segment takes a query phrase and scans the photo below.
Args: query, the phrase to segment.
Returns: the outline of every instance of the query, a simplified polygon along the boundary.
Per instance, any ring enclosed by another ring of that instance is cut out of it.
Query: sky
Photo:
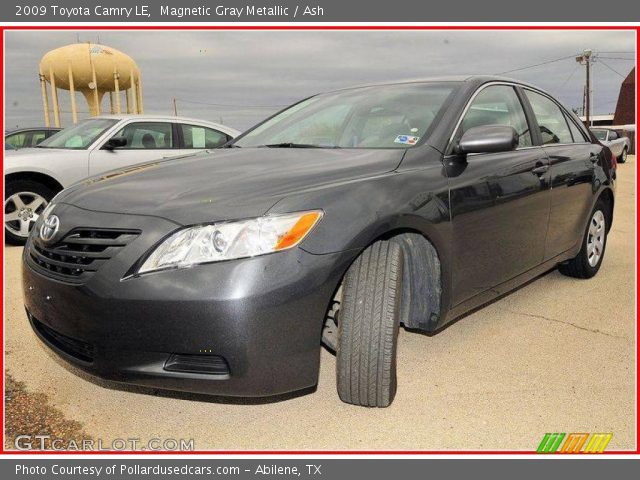
[[[219,122],[243,130],[285,106],[313,94],[350,85],[447,75],[499,73],[535,84],[549,92],[570,108],[581,108],[586,69],[576,62],[574,56],[586,49],[591,49],[598,55],[592,69],[594,114],[614,113],[621,82],[634,65],[635,32],[619,31],[548,31],[288,31],[232,31],[166,31],[146,32],[124,31],[66,31],[60,32],[8,31],[5,38],[5,124],[7,129],[43,125],[44,121],[38,78],[38,62],[47,51],[71,43],[92,41],[115,48],[131,56],[137,63],[142,73],[145,113],[172,114],[175,97],[179,115]],[[68,92],[60,92],[63,127],[71,124]],[[78,96],[79,110],[87,112],[88,108],[83,98]]]

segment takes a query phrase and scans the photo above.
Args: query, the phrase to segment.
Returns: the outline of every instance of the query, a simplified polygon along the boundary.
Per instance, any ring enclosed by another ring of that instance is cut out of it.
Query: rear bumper
[[[97,272],[86,284],[74,285],[51,278],[31,263],[26,252],[23,264],[24,301],[32,327],[39,338],[62,358],[92,375],[109,380],[166,389],[220,395],[249,396],[268,396],[304,389],[317,384],[322,324],[334,290],[352,258],[349,252],[314,256],[297,247],[289,251],[247,259],[216,263],[122,279],[122,275],[131,265],[112,266]],[[196,361],[222,357],[228,368],[227,372],[197,373],[167,369],[172,355],[188,356]],[[124,252],[109,262],[122,262],[130,256]]]

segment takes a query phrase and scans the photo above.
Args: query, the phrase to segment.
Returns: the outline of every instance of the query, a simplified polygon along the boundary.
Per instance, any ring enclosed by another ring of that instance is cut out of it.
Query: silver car
[[[12,151],[5,151],[5,201],[4,205],[5,239],[12,244],[23,244],[38,217],[55,194],[74,183],[87,177],[107,171],[158,159],[167,158],[201,150],[217,148],[237,136],[240,132],[230,127],[200,120],[169,116],[135,115],[111,115],[91,118],[58,132],[35,147]]]
[[[591,131],[598,140],[604,145],[608,147],[617,159],[618,163],[625,163],[628,152],[631,146],[629,137],[620,136],[614,129],[600,128],[592,128]]]

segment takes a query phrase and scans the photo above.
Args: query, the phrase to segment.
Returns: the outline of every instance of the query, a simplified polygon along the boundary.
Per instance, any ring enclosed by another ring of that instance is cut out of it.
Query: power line
[[[617,71],[610,66],[605,62],[600,59],[603,57],[598,57],[598,63],[602,64],[603,65],[610,70],[618,75],[623,78],[626,78],[626,76]]]
[[[561,85],[559,88],[563,88],[570,80],[581,65],[577,63],[575,67],[569,76],[567,78]]]
[[[537,67],[553,63],[571,58],[575,58],[576,55],[570,55],[568,56],[562,57],[535,64],[530,65],[518,68],[497,73],[496,74],[496,75],[500,75],[519,71]]]
[[[596,57],[601,58],[602,58],[614,60],[621,60],[632,61],[636,60],[633,58],[617,57],[601,56],[599,55]]]

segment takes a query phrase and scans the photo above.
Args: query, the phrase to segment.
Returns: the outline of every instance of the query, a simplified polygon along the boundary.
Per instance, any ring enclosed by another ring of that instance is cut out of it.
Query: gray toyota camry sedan
[[[64,190],[54,198],[33,229],[23,252],[24,297],[29,321],[40,340],[65,360],[101,378],[167,389],[235,396],[267,396],[311,388],[318,382],[321,343],[336,353],[337,391],[343,401],[357,405],[383,407],[390,405],[396,392],[396,352],[398,328],[435,333],[461,315],[558,266],[563,274],[580,279],[590,279],[601,268],[614,209],[615,163],[610,151],[596,140],[573,113],[539,88],[502,77],[466,77],[404,82],[343,89],[310,97],[274,115],[220,149],[175,160],[160,160],[93,177]],[[429,356],[429,338],[424,337],[424,355]]]

